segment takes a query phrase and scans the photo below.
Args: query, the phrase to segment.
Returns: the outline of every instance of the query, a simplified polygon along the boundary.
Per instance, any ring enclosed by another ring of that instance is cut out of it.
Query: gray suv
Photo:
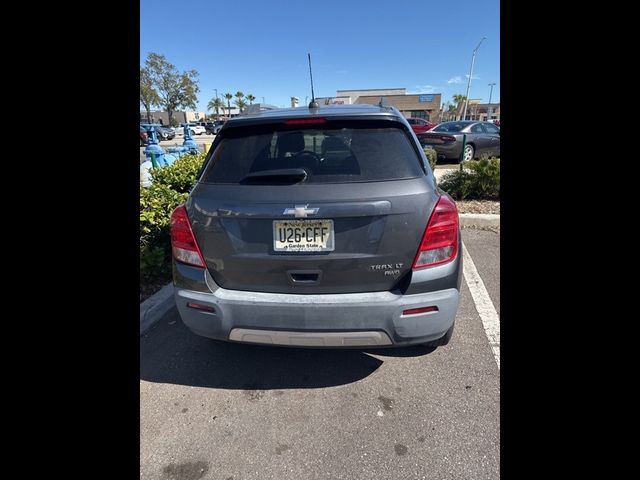
[[[196,334],[224,341],[307,347],[364,347],[448,344],[451,337],[458,305],[462,267],[461,242],[456,205],[450,197],[438,188],[428,162],[408,122],[395,108],[367,105],[272,110],[235,118],[225,123],[210,150],[187,201],[173,212],[171,222],[175,300],[184,324]]]

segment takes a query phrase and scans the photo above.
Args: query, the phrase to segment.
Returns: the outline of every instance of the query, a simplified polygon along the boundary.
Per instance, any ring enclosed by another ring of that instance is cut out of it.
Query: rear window
[[[463,122],[445,122],[432,129],[433,132],[459,132],[465,128],[469,125],[469,123]]]
[[[361,182],[415,178],[425,174],[421,166],[421,159],[406,133],[400,126],[390,127],[390,121],[378,122],[369,121],[347,122],[342,121],[316,125],[293,126],[277,125],[256,125],[232,128],[221,132],[222,138],[212,155],[200,181],[207,183],[238,184],[246,180],[247,175],[258,172],[283,170],[303,169],[307,176],[303,183],[340,183]]]

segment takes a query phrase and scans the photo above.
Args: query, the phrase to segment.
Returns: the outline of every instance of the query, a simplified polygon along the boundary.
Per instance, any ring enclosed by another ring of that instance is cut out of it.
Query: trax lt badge
[[[401,274],[401,270],[399,270],[403,267],[404,263],[397,263],[393,264],[384,264],[370,265],[369,268],[370,271],[383,271],[385,276],[390,276],[395,277]]]
[[[293,215],[297,218],[305,218],[309,215],[315,215],[319,210],[319,208],[307,208],[308,204],[306,205],[296,205],[295,208],[286,208],[283,213],[285,215]]]

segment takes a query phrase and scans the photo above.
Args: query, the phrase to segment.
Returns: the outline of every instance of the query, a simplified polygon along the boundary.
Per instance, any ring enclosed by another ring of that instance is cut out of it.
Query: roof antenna
[[[308,106],[309,109],[315,108],[319,108],[319,105],[315,100],[313,85],[313,82],[311,64],[310,53],[308,53],[308,58],[310,74],[312,99]]]

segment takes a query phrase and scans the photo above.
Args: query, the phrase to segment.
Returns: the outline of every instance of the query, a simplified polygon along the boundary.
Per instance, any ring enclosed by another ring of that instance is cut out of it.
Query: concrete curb
[[[459,220],[460,226],[466,227],[470,226],[483,227],[500,227],[500,214],[470,214],[460,213],[459,216]]]
[[[175,305],[173,283],[171,282],[160,289],[160,290],[140,304],[140,335],[142,335],[161,319],[163,315]]]

